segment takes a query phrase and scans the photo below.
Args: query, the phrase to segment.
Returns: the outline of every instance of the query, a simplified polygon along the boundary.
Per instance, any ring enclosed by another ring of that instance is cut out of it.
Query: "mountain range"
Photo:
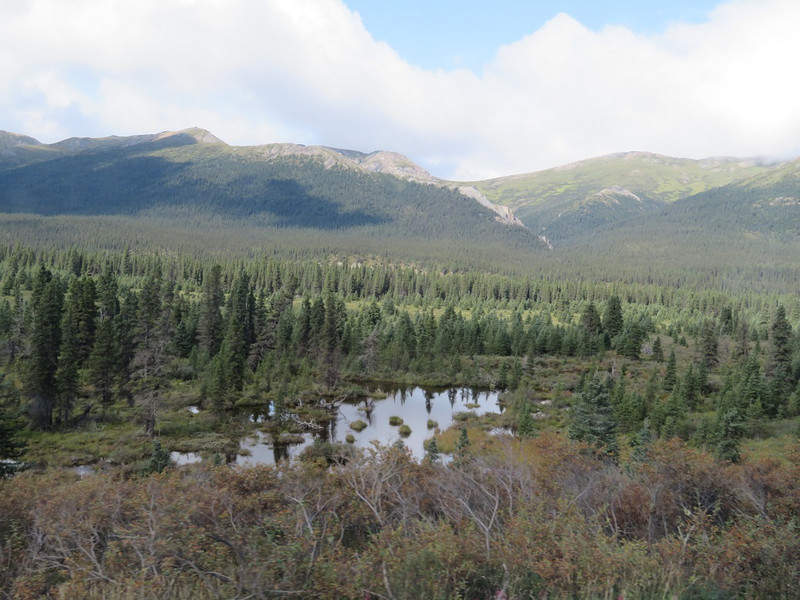
[[[47,145],[27,136],[0,131],[0,211],[7,213],[1,230],[8,237],[25,228],[23,216],[39,215],[36,227],[49,227],[47,219],[58,218],[60,229],[100,218],[109,229],[123,227],[155,228],[196,237],[226,230],[247,238],[242,246],[264,245],[264,230],[277,246],[311,231],[318,247],[336,253],[405,254],[409,260],[435,257],[447,248],[455,255],[480,255],[492,265],[523,264],[529,256],[557,255],[568,261],[612,254],[626,265],[646,261],[693,262],[753,265],[755,259],[775,268],[796,259],[800,234],[800,160],[777,164],[739,158],[684,159],[643,152],[620,153],[586,160],[543,171],[474,182],[453,182],[434,177],[403,155],[385,151],[368,153],[324,147],[284,144],[232,147],[204,129],[195,128],[176,132],[121,137],[73,138]]]

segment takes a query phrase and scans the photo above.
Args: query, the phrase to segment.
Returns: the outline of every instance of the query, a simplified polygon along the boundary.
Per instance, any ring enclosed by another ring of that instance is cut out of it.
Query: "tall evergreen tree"
[[[716,428],[716,436],[717,440],[716,449],[716,455],[721,460],[727,460],[735,463],[740,461],[740,443],[745,431],[745,425],[737,409],[733,408],[718,417]]]
[[[786,317],[785,309],[782,305],[777,308],[775,316],[770,329],[771,346],[766,369],[768,377],[776,384],[775,388],[780,397],[779,402],[782,402],[794,387],[792,364],[792,329]]]
[[[654,361],[659,362],[664,362],[664,357],[662,344],[661,337],[657,337],[653,344],[652,351],[652,357]]]
[[[32,426],[39,429],[50,429],[53,423],[53,415],[57,394],[57,383],[56,376],[61,338],[61,329],[63,293],[60,283],[42,263],[36,277],[32,297],[32,310],[33,314],[31,354],[28,361],[27,378],[27,388],[30,399],[30,413]]]
[[[94,280],[89,277],[83,277],[77,280],[77,296],[71,300],[76,304],[73,310],[75,322],[77,360],[79,367],[85,366],[94,344],[97,315],[97,292]]]
[[[213,265],[204,278],[198,323],[198,334],[199,350],[212,357],[219,352],[224,332],[223,323],[223,317],[221,311],[224,301],[224,293],[222,285],[221,265]]]
[[[603,315],[602,325],[605,331],[612,339],[623,331],[624,323],[620,298],[614,294],[608,300]]]
[[[57,423],[67,424],[70,419],[78,391],[78,372],[81,360],[80,352],[81,348],[80,330],[81,326],[80,305],[81,283],[79,279],[74,279],[70,285],[64,303],[64,312],[61,325],[61,343],[56,376],[58,392],[57,401]]]
[[[253,324],[253,297],[251,292],[249,276],[242,270],[236,281],[228,303],[228,308],[226,332],[220,350],[221,359],[224,366],[226,381],[226,390],[231,391],[241,391],[243,388],[246,366],[252,340]]]
[[[97,328],[95,345],[89,359],[89,371],[91,380],[101,395],[101,402],[104,407],[108,407],[113,401],[113,387],[119,362],[118,351],[115,342],[114,320],[110,317],[100,320]]]
[[[138,297],[132,290],[128,290],[123,298],[118,315],[114,318],[113,323],[115,358],[114,364],[122,393],[132,403],[132,398],[130,394],[129,383],[131,377],[132,365],[136,350],[135,335],[136,322],[139,309]]]
[[[588,335],[593,336],[601,332],[602,327],[600,315],[593,301],[591,302],[585,308],[581,317],[581,324]]]
[[[24,428],[24,420],[18,418],[19,406],[19,395],[6,379],[6,375],[0,372],[0,479],[11,476],[18,468],[18,461],[22,456],[25,445],[20,439],[19,435]]]
[[[571,439],[587,443],[596,448],[599,453],[615,456],[618,450],[617,441],[617,423],[608,389],[594,374],[585,384],[571,408],[570,418],[569,435]]]
[[[340,345],[344,331],[344,327],[347,316],[344,303],[332,294],[325,296],[325,320],[323,325],[322,340],[325,384],[330,388],[338,382],[341,357]]]
[[[747,321],[741,319],[737,332],[736,345],[734,351],[734,356],[737,358],[745,358],[749,356],[750,352],[749,343],[750,345],[750,333]]]
[[[165,323],[161,297],[163,283],[159,271],[145,278],[138,296],[138,307],[135,330],[136,348],[131,363],[135,397],[143,410],[145,431],[150,437],[154,438],[158,403],[161,391],[160,377],[164,366],[164,358],[168,341],[164,329]]]
[[[635,464],[645,463],[648,461],[652,443],[652,434],[648,420],[646,418],[641,427],[637,433],[631,436],[629,444],[631,448],[631,461]]]
[[[116,277],[110,264],[107,264],[99,278],[97,289],[98,317],[98,323],[115,317],[119,311],[118,286],[118,282]]]
[[[119,350],[115,343],[115,318],[119,312],[120,306],[118,295],[118,283],[110,264],[107,264],[99,278],[97,290],[98,311],[94,345],[88,359],[89,375],[92,382],[101,396],[101,402],[104,408],[109,406],[113,400],[113,387],[119,363]]]
[[[718,349],[719,342],[717,328],[714,322],[709,320],[704,322],[701,333],[700,346],[701,362],[709,370],[715,368],[719,362]]]
[[[621,355],[634,360],[639,360],[641,349],[645,336],[645,331],[636,323],[630,325],[624,330],[621,341],[618,346],[618,350]]]
[[[297,352],[299,357],[303,357],[308,353],[311,336],[311,304],[309,298],[306,296],[303,301],[295,330]]]
[[[677,382],[677,366],[675,352],[672,348],[667,363],[663,384],[666,391],[672,391]]]

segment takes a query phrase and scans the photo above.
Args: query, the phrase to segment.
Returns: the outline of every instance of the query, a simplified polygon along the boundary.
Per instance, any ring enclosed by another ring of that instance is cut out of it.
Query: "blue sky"
[[[721,155],[783,159],[800,156],[800,79],[796,75],[800,44],[800,3],[796,0],[707,0],[660,2],[566,0],[562,1],[339,0],[0,0],[0,129],[29,135],[48,143],[74,136],[131,135],[200,126],[235,146],[288,142],[370,151],[387,150],[403,153],[438,177],[471,180],[539,170],[613,152],[646,151],[695,159]]]
[[[387,42],[405,59],[416,65],[431,69],[468,68],[478,73],[493,57],[497,49],[534,32],[559,13],[565,12],[595,32],[609,25],[626,27],[636,32],[650,34],[661,33],[672,23],[700,23],[707,20],[709,12],[718,4],[719,0],[673,0],[669,2],[637,0],[496,0],[490,2],[483,0],[345,0],[346,6],[359,13],[366,28],[376,40]]]

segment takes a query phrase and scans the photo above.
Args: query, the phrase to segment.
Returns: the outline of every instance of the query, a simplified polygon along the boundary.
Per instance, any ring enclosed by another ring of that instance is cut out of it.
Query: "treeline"
[[[194,256],[201,261],[260,260],[264,255],[303,261],[327,261],[332,257],[345,262],[378,260],[439,271],[468,271],[503,274],[513,278],[530,276],[532,270],[566,281],[640,285],[663,289],[714,290],[728,294],[794,295],[800,272],[793,258],[799,250],[795,239],[778,241],[761,234],[738,234],[732,230],[709,236],[700,225],[687,225],[674,229],[634,229],[628,226],[586,234],[576,245],[532,252],[529,242],[507,227],[490,238],[448,234],[407,229],[401,238],[391,224],[342,229],[318,229],[298,227],[258,226],[248,220],[227,219],[224,215],[193,215],[173,213],[156,216],[42,216],[27,214],[0,214],[0,243],[7,245],[26,244],[41,250],[65,252],[74,247],[89,255],[101,252],[120,254],[127,248],[137,254],[149,254],[158,248],[162,255]]]
[[[778,305],[785,305],[790,322],[800,322],[800,300],[795,294],[759,293],[752,291],[729,292],[688,285],[688,279],[673,287],[649,283],[595,280],[588,277],[563,277],[559,271],[546,268],[529,270],[525,275],[501,274],[466,268],[442,268],[408,265],[386,258],[338,258],[314,259],[305,254],[288,252],[271,257],[213,257],[153,251],[139,252],[124,247],[117,251],[82,251],[72,247],[63,250],[39,249],[16,244],[0,247],[0,294],[11,297],[17,287],[29,290],[40,262],[52,271],[68,275],[96,277],[108,267],[119,279],[123,287],[134,287],[156,268],[184,294],[198,294],[202,287],[204,276],[215,264],[220,264],[223,290],[227,295],[238,272],[245,272],[256,289],[272,295],[290,281],[297,294],[337,293],[349,300],[381,299],[387,295],[396,303],[442,307],[449,303],[468,309],[482,301],[492,308],[525,310],[540,307],[570,315],[578,315],[588,301],[602,303],[612,296],[618,296],[626,306],[637,305],[655,313],[662,310],[675,311],[684,320],[688,314],[697,320],[723,316],[726,311],[736,318],[758,323],[762,333]]]

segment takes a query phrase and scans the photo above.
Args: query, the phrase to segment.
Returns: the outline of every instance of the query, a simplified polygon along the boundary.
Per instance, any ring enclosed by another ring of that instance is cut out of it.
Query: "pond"
[[[457,413],[469,412],[479,416],[492,412],[501,413],[497,392],[467,388],[451,388],[395,387],[374,390],[375,396],[367,399],[372,409],[366,412],[364,400],[341,403],[336,418],[331,421],[328,431],[318,436],[337,443],[346,443],[348,434],[353,437],[353,445],[360,448],[369,448],[374,440],[384,445],[393,443],[400,439],[408,447],[415,458],[420,459],[424,456],[424,444],[433,434],[436,428],[443,431],[451,426]],[[241,465],[274,464],[279,461],[295,459],[302,450],[314,442],[315,434],[303,434],[302,442],[289,445],[272,445],[268,435],[257,432],[240,440],[240,453],[236,458],[235,463]],[[172,457],[177,464],[189,464],[203,459],[199,454],[173,452]],[[411,431],[406,435],[401,435],[399,425],[390,424],[390,417],[399,417]],[[351,428],[350,424],[360,419],[365,426],[360,432]]]
[[[330,440],[344,443],[348,434],[354,435],[356,447],[369,447],[374,440],[389,445],[400,438],[418,460],[424,456],[424,443],[433,435],[435,428],[443,431],[451,426],[457,413],[466,412],[482,415],[491,412],[501,412],[498,402],[498,394],[494,391],[483,391],[467,388],[437,389],[415,387],[390,390],[384,400],[374,400],[374,407],[369,414],[360,409],[365,403],[345,403],[340,406],[337,418],[331,425]],[[390,417],[400,417],[412,432],[406,436],[400,435],[399,426],[390,424]],[[351,428],[349,424],[360,419],[368,425],[359,433]],[[438,424],[431,428],[427,427],[429,420]]]

